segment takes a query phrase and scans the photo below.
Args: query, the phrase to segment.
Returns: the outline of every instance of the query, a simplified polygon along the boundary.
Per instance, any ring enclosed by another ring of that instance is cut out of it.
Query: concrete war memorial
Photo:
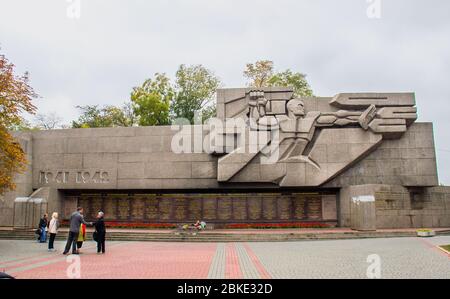
[[[0,202],[0,227],[33,228],[44,212],[58,211],[65,220],[77,206],[84,206],[87,220],[94,218],[98,210],[105,210],[106,221],[119,223],[168,224],[190,223],[200,219],[217,228],[250,223],[315,223],[361,230],[389,228],[450,227],[450,187],[439,186],[432,123],[418,123],[415,93],[344,93],[329,97],[294,98],[292,89],[284,87],[217,89],[217,117],[204,123],[151,127],[127,127],[49,130],[15,133],[29,161],[27,172],[16,176],[17,189],[4,195]]]

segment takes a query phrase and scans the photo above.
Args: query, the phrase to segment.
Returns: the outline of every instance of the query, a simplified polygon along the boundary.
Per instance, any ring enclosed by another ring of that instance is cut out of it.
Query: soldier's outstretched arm
[[[376,109],[375,105],[371,105],[364,111],[350,111],[342,110],[335,112],[329,112],[323,113],[317,118],[316,122],[316,126],[321,127],[344,126],[352,124],[359,124],[363,129],[367,130],[369,122],[375,117],[376,113]]]

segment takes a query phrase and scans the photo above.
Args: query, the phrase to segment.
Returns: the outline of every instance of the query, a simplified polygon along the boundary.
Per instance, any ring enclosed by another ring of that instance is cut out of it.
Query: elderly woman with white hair
[[[54,246],[54,241],[56,237],[58,230],[59,226],[58,215],[57,211],[52,214],[52,219],[51,219],[48,227],[48,231],[50,235],[49,240],[48,250],[51,251],[55,251]]]
[[[97,215],[97,220],[94,224],[95,230],[94,235],[94,239],[97,243],[97,252],[98,254],[103,253],[104,255],[105,251],[105,242],[106,230],[104,220],[104,214],[101,210]]]

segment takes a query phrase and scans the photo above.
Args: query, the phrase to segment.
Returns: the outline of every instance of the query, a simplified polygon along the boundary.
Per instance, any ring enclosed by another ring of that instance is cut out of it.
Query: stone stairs
[[[113,231],[107,233],[107,241],[142,241],[165,242],[248,242],[257,241],[261,242],[270,241],[284,241],[317,240],[349,239],[362,238],[378,238],[401,237],[416,237],[416,232],[411,230],[399,231],[373,231],[368,232],[352,231],[320,232],[283,232],[282,230],[271,232],[264,231],[260,232],[243,233],[235,231],[233,232],[216,232],[212,231],[202,232],[189,232],[174,230],[167,230],[167,232],[134,231]],[[32,230],[0,230],[0,239],[17,240],[35,240],[37,237]],[[65,240],[67,237],[67,231],[62,231],[57,236],[56,240]],[[87,240],[92,240],[92,231],[87,231]],[[446,233],[443,231],[438,234]]]

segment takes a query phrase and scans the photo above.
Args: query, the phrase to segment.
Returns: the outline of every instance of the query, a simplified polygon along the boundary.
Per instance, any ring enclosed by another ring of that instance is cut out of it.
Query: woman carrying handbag
[[[93,234],[93,238],[97,243],[97,252],[98,254],[103,253],[104,255],[105,251],[105,242],[106,230],[104,220],[104,212],[100,211],[97,216],[97,221],[94,223],[95,231]]]

